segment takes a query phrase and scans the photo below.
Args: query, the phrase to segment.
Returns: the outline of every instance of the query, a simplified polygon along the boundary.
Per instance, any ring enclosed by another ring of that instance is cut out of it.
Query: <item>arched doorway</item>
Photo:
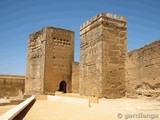
[[[61,81],[59,85],[59,90],[57,91],[61,91],[65,93],[66,93],[67,83],[65,81]]]

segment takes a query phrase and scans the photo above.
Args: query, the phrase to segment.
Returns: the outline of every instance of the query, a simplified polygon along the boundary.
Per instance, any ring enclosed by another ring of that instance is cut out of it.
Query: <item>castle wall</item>
[[[139,49],[134,50],[128,53],[127,54],[126,31],[126,18],[122,16],[114,15],[110,13],[106,14],[102,13],[95,16],[80,26],[80,63],[74,62],[74,32],[72,31],[59,28],[51,27],[46,27],[39,31],[32,34],[28,37],[27,59],[26,72],[26,76],[0,75],[0,97],[9,96],[16,96],[21,95],[25,92],[26,95],[39,94],[54,94],[57,90],[63,89],[64,85],[60,87],[60,83],[64,81],[67,85],[66,92],[80,93],[81,95],[101,97],[110,98],[119,98],[125,96],[126,91],[130,96],[139,95],[151,96],[156,97],[160,95],[160,40],[154,42]]]
[[[67,85],[67,91],[65,92],[71,92],[71,85],[72,67],[72,63],[74,60],[74,32],[68,30],[57,28],[51,27],[47,27],[47,35],[46,37],[47,41],[45,49],[46,53],[45,66],[45,82],[44,86],[45,94],[53,94],[54,92],[59,90],[61,81],[65,81]]]
[[[83,30],[81,28],[80,35],[80,79],[79,77],[80,84],[79,91],[81,95],[92,96],[102,96],[102,40],[101,36],[102,32],[102,25],[100,25],[93,29],[88,27]],[[85,29],[89,29],[88,30],[83,33],[83,32]]]
[[[60,86],[60,82],[64,80],[67,85],[66,92],[70,92],[71,90],[71,74],[72,70],[71,65],[73,61],[74,57],[74,32],[67,30],[59,28],[51,27],[46,27],[41,30],[32,34],[29,36],[27,59],[27,68],[25,88],[25,94],[54,94],[54,92],[59,90]],[[60,87],[63,89],[64,85]]]
[[[28,41],[27,58],[26,72],[25,87],[25,94],[43,94],[44,92],[44,77],[45,55],[45,47],[46,35],[45,28],[40,31],[34,33],[30,35],[29,36]]]
[[[126,22],[125,17],[109,14],[103,14],[103,13],[97,15],[91,19],[89,20],[80,27],[80,40],[81,44],[80,49],[81,49],[80,54],[80,70],[79,83],[80,85],[79,90],[81,95],[93,96],[102,97],[115,98],[124,96],[125,90],[125,66],[126,44]]]
[[[121,16],[115,16],[111,14],[108,14],[108,16],[104,18],[103,23],[103,35],[102,33],[103,38],[102,57],[102,68],[103,74],[102,72],[103,80],[103,97],[110,98],[116,98],[123,97],[125,94],[125,61],[127,52],[126,35],[126,20],[125,20],[117,19]]]
[[[25,76],[21,76],[7,75],[0,75],[0,98],[2,97],[6,97],[17,96],[22,95],[24,92],[24,84]]]
[[[126,75],[127,76],[126,83],[127,92],[131,94],[132,95],[136,94],[150,96],[156,96],[160,95],[160,82],[159,84],[160,77],[159,72],[160,74],[160,41],[156,41],[139,49],[137,49],[128,53],[128,57],[127,59],[126,66],[127,70]]]
[[[73,62],[72,65],[72,92],[75,93],[79,93],[79,62]]]

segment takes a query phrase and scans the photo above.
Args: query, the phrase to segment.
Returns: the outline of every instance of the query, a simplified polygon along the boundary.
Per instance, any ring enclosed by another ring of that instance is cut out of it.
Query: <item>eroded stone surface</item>
[[[114,98],[123,97],[125,94],[125,58],[127,50],[126,45],[126,21],[123,21],[116,17],[111,17],[110,15],[102,13],[97,15],[82,25],[80,29],[80,40],[81,44],[80,49],[81,49],[80,54],[80,82],[79,90],[81,95],[94,96],[101,97]]]
[[[126,91],[132,95],[136,94],[149,96],[153,96],[155,97],[159,95],[160,87],[159,79],[160,75],[159,74],[160,70],[159,61],[160,41],[153,42],[151,44],[134,51],[127,53],[126,36],[126,19],[124,16],[114,15],[110,13],[104,14],[105,13],[100,13],[84,23],[84,24],[80,26],[80,63],[73,63],[74,47],[74,32],[58,28],[50,27],[44,27],[41,31],[33,33],[29,36],[28,51],[27,62],[26,85],[25,83],[26,94],[54,94],[54,92],[60,89],[60,84],[63,80],[67,85],[66,92],[80,93],[81,95],[101,97],[110,98],[117,98],[125,96]]]
[[[23,94],[24,92],[24,86],[25,76],[21,76],[9,75],[0,75],[0,98],[5,97],[15,96],[19,96]]]
[[[128,55],[126,65],[127,70],[126,73],[126,84],[127,92],[133,95],[136,94],[156,97],[160,95],[160,56],[160,41],[156,41],[139,49],[137,49],[128,53]]]
[[[53,94],[54,92],[59,90],[61,81],[65,81],[66,83],[66,92],[71,92],[71,85],[72,67],[72,63],[74,60],[74,32],[68,30],[55,28],[48,28],[46,32],[47,32],[47,41],[45,49],[46,53],[45,62],[45,71],[44,90],[45,94]]]
[[[25,94],[34,94],[34,93],[38,94],[42,94],[44,91],[44,73],[45,67],[44,69],[45,61],[45,52],[46,34],[46,30],[45,28],[40,31],[34,33],[30,35],[29,36],[28,41],[27,58],[26,72],[25,87]]]
[[[54,94],[54,92],[59,90],[59,86],[61,81],[65,81],[67,85],[66,90],[67,92],[71,91],[71,65],[73,61],[74,57],[74,32],[67,30],[59,28],[51,27],[46,27],[41,30],[32,34],[29,36],[28,45],[27,67],[26,79],[25,84],[25,93],[28,94]]]
[[[72,92],[75,93],[79,93],[79,62],[73,62],[72,65]]]

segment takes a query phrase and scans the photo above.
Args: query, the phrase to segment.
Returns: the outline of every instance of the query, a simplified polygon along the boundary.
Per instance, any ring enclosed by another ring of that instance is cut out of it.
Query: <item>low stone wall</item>
[[[35,100],[35,96],[32,96],[20,104],[16,106],[7,112],[0,116],[0,120],[11,120],[15,117],[25,108],[34,100]]]
[[[61,96],[66,97],[79,98],[88,99],[90,103],[98,103],[98,97],[82,96],[76,93],[65,93],[57,91],[55,92],[55,96]]]
[[[36,100],[47,100],[48,99],[48,95],[36,95]]]
[[[4,97],[17,96],[22,95],[24,92],[24,88],[25,76],[8,75],[4,75],[0,74],[0,98]]]
[[[48,95],[48,100],[57,101],[58,101],[70,104],[74,105],[78,105],[86,107],[89,107],[90,106],[89,99],[81,98],[66,97],[62,96],[54,96]]]

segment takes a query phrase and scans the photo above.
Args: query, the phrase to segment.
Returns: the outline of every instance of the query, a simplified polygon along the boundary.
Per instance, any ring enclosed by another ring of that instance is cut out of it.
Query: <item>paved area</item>
[[[145,116],[143,115],[152,115],[152,119],[154,116],[154,120],[160,120],[160,101],[144,99],[135,99],[123,98],[121,99],[101,99],[100,98],[99,103],[95,103],[91,104],[91,107],[83,107],[74,105],[66,104],[68,103],[50,101],[44,100],[37,100],[30,109],[23,117],[24,120],[107,120],[109,117],[109,120],[125,120],[123,119],[132,120],[151,120],[151,118],[135,118],[137,116],[134,115],[142,114],[138,116],[143,117]],[[159,115],[158,117],[153,115]],[[134,118],[130,118],[133,117],[135,117]]]

